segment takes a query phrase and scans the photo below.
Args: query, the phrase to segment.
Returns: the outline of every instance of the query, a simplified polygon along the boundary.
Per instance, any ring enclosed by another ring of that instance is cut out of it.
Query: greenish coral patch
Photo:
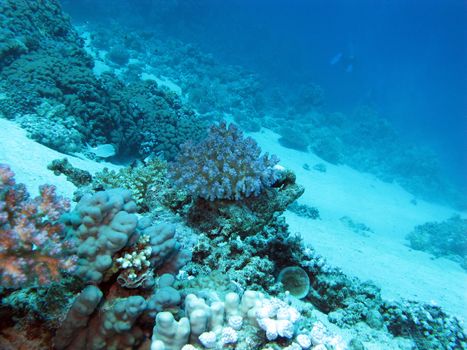
[[[169,183],[167,179],[167,163],[159,158],[155,158],[146,164],[140,164],[136,166],[123,168],[118,171],[110,170],[106,168],[101,172],[95,174],[91,187],[97,189],[123,188],[131,191],[133,198],[139,207],[139,211],[157,210],[157,208],[167,201],[165,195],[168,191]]]

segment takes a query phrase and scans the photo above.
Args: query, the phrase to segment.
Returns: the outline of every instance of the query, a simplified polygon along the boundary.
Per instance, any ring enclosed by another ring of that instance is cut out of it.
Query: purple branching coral
[[[6,164],[0,164],[0,276],[1,280],[0,285],[6,287],[17,287],[35,283],[43,285],[60,278],[61,272],[73,270],[77,258],[69,253],[71,243],[63,242],[61,235],[64,226],[58,220],[62,213],[69,209],[69,202],[56,195],[54,186],[44,185],[39,188],[40,195],[31,199],[24,185],[15,183],[14,174]]]
[[[175,163],[171,165],[170,174],[176,186],[185,189],[193,195],[212,201],[220,199],[238,200],[252,196],[258,196],[263,188],[271,186],[277,180],[278,174],[274,166],[280,161],[275,155],[269,156],[267,153],[261,156],[261,150],[255,141],[250,137],[244,138],[242,133],[234,124],[227,126],[224,121],[218,125],[212,126],[206,139],[195,145],[189,141],[181,146],[181,150]]]

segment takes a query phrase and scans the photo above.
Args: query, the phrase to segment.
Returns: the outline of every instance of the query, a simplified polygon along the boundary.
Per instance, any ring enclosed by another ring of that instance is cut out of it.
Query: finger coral
[[[212,126],[206,139],[196,145],[189,141],[181,146],[181,150],[177,160],[171,168],[171,175],[177,187],[184,188],[193,195],[212,201],[219,199],[239,200],[251,196],[258,196],[263,188],[271,186],[277,178],[277,173],[274,167],[279,161],[276,156],[267,154],[261,155],[261,150],[255,141],[250,137],[244,138],[242,132],[234,125],[223,122],[218,125]]]
[[[36,283],[43,285],[58,279],[63,271],[71,271],[75,265],[76,257],[69,254],[70,242],[63,242],[62,237],[63,225],[57,221],[62,214],[69,209],[69,202],[61,197],[56,195],[54,186],[44,185],[39,188],[40,195],[31,199],[24,185],[15,183],[14,174],[6,164],[0,164],[0,268],[1,286],[8,287],[17,287]]]

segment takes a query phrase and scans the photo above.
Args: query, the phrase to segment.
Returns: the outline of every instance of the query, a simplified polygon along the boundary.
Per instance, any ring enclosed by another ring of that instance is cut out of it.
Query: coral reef
[[[414,338],[419,349],[464,349],[467,345],[467,339],[465,334],[462,330],[462,325],[459,320],[444,313],[439,306],[423,304],[411,301],[402,301],[398,302],[385,302],[381,308],[385,323],[390,332],[397,336],[405,336]]]
[[[349,217],[348,216],[344,216],[339,219],[341,223],[345,225],[355,233],[356,233],[363,236],[369,236],[370,233],[374,233],[374,231],[369,227],[363,223],[357,222],[356,222]]]
[[[400,304],[383,300],[376,286],[347,277],[338,270],[330,267],[297,237],[290,235],[280,213],[302,193],[291,172],[283,171],[282,179],[256,197],[230,202],[238,207],[255,200],[265,202],[256,210],[268,212],[268,220],[259,221],[246,237],[239,228],[239,222],[248,222],[250,213],[240,210],[233,216],[222,216],[222,211],[212,211],[205,225],[190,219],[190,209],[179,212],[200,232],[190,263],[177,247],[173,225],[151,225],[149,220],[135,218],[136,205],[129,191],[110,190],[83,197],[73,212],[63,218],[69,230],[68,237],[76,236],[80,242],[77,249],[79,257],[76,281],[52,285],[55,292],[47,299],[31,289],[28,296],[14,293],[3,299],[2,307],[9,307],[16,315],[42,309],[41,305],[55,295],[57,305],[53,310],[47,309],[34,317],[51,319],[41,326],[46,337],[43,344],[51,344],[51,329],[55,334],[52,344],[59,349],[142,349],[149,346],[148,342],[153,326],[152,349],[222,348],[228,346],[238,349],[265,348],[302,349],[331,346],[344,349],[347,343],[330,325],[349,327],[364,323],[373,330],[366,336],[380,341],[378,334],[386,328],[395,335],[407,337],[424,347],[436,346],[451,349],[461,346],[465,340],[459,320],[445,315],[440,309],[417,303]],[[309,277],[309,290],[301,303],[290,293],[282,293],[277,278],[283,270],[293,264]],[[155,277],[169,269],[174,272],[185,264],[177,279],[169,275]],[[224,227],[238,227],[223,234],[215,229],[220,221]],[[350,346],[358,348],[360,334],[356,330]],[[327,314],[327,320],[318,321],[315,314],[319,310]],[[427,323],[422,333],[414,330],[418,322]],[[450,332],[435,328],[439,323],[448,325]],[[71,301],[68,307],[63,302],[66,292]],[[25,297],[38,303],[16,301]],[[197,200],[186,204],[196,208]],[[112,240],[112,235],[119,236],[120,240]],[[411,315],[408,324],[404,315]],[[105,242],[105,250],[98,247]],[[101,239],[92,238],[91,232]]]
[[[442,222],[428,222],[424,224],[416,226],[406,237],[409,241],[410,245],[413,249],[426,251],[432,254],[436,257],[446,257],[459,263],[467,271],[467,219],[463,219],[458,215],[456,215]]]
[[[130,191],[121,189],[112,189],[83,197],[72,212],[62,217],[63,222],[67,225],[68,237],[76,237],[78,244],[76,249],[79,259],[75,276],[79,277],[78,282],[87,286],[74,297],[66,316],[58,329],[54,338],[54,346],[59,349],[124,349],[138,347],[146,339],[144,329],[152,326],[151,315],[176,307],[180,302],[180,297],[177,291],[172,288],[173,278],[165,275],[157,279],[157,275],[169,271],[174,273],[190,259],[189,252],[182,249],[175,239],[175,229],[172,225],[164,224],[152,225],[150,220],[143,218],[139,220],[135,214],[137,204],[132,200]]]
[[[83,141],[83,136],[78,130],[79,126],[77,122],[66,114],[66,107],[62,104],[58,104],[53,106],[47,102],[43,102],[35,109],[34,113],[26,114],[18,116],[17,120],[23,129],[27,130],[29,137],[51,148],[67,154],[78,151],[82,147]]]
[[[172,227],[151,225],[149,220],[138,220],[136,214],[136,204],[132,198],[130,191],[121,189],[111,189],[83,197],[72,212],[62,216],[62,221],[66,224],[68,232],[67,236],[77,240],[77,249],[78,261],[76,273],[83,280],[90,283],[99,283],[110,278],[116,272],[120,272],[118,280],[122,285],[133,285],[137,284],[150,286],[154,284],[153,269],[162,265],[170,257],[183,259],[186,254],[178,255],[180,247],[174,239],[175,231]]]
[[[67,214],[68,202],[57,196],[53,187],[43,186],[38,198],[30,198],[22,185],[15,184],[10,168],[0,165],[0,279],[0,349],[28,348],[82,350],[113,349],[191,350],[196,349],[361,349],[367,347],[396,348],[394,337],[403,337],[407,348],[455,350],[467,347],[462,323],[438,307],[417,302],[384,300],[377,286],[346,276],[289,232],[282,214],[288,207],[297,214],[315,219],[320,216],[317,209],[293,203],[304,191],[291,171],[278,167],[276,158],[263,155],[253,139],[245,138],[236,126],[223,123],[213,127],[204,142],[205,125],[230,112],[242,127],[255,131],[264,125],[283,133],[281,142],[302,150],[311,149],[330,163],[346,163],[421,191],[428,182],[438,192],[442,184],[437,179],[435,163],[414,148],[406,151],[389,125],[370,110],[359,110],[354,117],[324,111],[324,90],[314,82],[290,93],[264,86],[257,76],[244,71],[241,67],[223,66],[194,46],[165,38],[157,32],[143,32],[112,24],[105,30],[84,34],[86,49],[56,1],[0,1],[0,114],[18,121],[33,138],[65,153],[108,143],[124,161],[137,157],[149,159],[116,172],[105,171],[92,179],[62,159],[49,166],[56,174],[64,174],[81,189],[75,209]],[[459,253],[450,243],[465,231],[463,218],[448,219],[449,243],[440,242],[434,255]],[[438,223],[420,229],[430,233],[413,239],[420,247],[433,242]],[[367,234],[371,229],[344,216],[341,222],[357,232]],[[94,66],[93,57],[112,72],[104,73]],[[166,161],[175,160],[169,179]],[[106,10],[118,15],[120,4]],[[326,171],[324,163],[312,167],[317,171]],[[403,183],[403,178],[410,178],[416,182]],[[180,143],[192,139],[180,149]]]
[[[286,210],[288,206],[303,194],[304,190],[303,186],[297,184],[295,174],[288,170],[285,169],[277,171],[277,178],[271,187],[266,188],[256,197],[245,198],[241,201],[223,200],[210,201],[200,198],[195,200],[187,212],[190,224],[204,232],[211,232],[217,235],[244,237],[257,232],[276,219],[279,214]]]
[[[363,283],[357,279],[348,277],[339,270],[331,267],[309,247],[304,246],[300,239],[289,234],[285,225],[279,221],[275,221],[256,233],[241,240],[214,234],[203,235],[194,249],[192,262],[184,269],[196,278],[180,282],[184,290],[190,291],[217,286],[215,290],[243,290],[252,286],[255,290],[264,291],[274,295],[280,292],[274,277],[284,268],[292,264],[304,269],[310,280],[309,292],[303,301],[326,314],[328,321],[342,328],[357,329],[352,344],[358,344],[360,335],[358,329],[364,323],[371,331],[366,331],[366,342],[370,342],[373,335],[378,345],[381,340],[378,335],[387,329],[394,336],[404,336],[411,340],[420,348],[429,348],[457,349],[466,345],[464,332],[461,321],[441,312],[440,307],[434,307],[436,312],[430,311],[432,306],[416,302],[401,303],[384,300],[381,296],[379,288],[368,282]],[[418,326],[421,321],[430,325],[425,336]],[[439,325],[447,324],[449,328],[438,329]],[[213,271],[218,271],[221,275],[216,275]],[[407,316],[416,313],[417,317]],[[414,310],[409,312],[408,305]]]
[[[60,279],[63,272],[71,272],[75,267],[76,257],[69,254],[72,241],[63,241],[63,225],[58,222],[60,215],[69,210],[69,202],[56,195],[54,186],[45,185],[40,187],[39,194],[35,199],[30,197],[24,185],[15,183],[14,174],[7,165],[0,164],[0,266],[1,286],[17,288],[33,284],[47,284],[54,280]]]
[[[167,163],[163,160],[159,158],[155,158],[144,163],[140,162],[134,165],[123,168],[117,171],[110,171],[106,168],[102,171],[95,174],[92,183],[86,188],[80,188],[75,195],[79,198],[85,193],[89,191],[99,191],[114,188],[123,188],[131,191],[132,196],[138,207],[138,212],[146,212],[151,211],[152,215],[162,210],[166,207],[175,207],[188,200],[181,191],[172,188],[167,176]]]
[[[97,308],[103,297],[103,293],[95,286],[89,285],[80,293],[74,301],[68,314],[58,331],[54,341],[54,347],[58,349],[91,349],[95,350],[100,349],[121,349],[130,348],[138,344],[143,336],[141,329],[134,325],[137,319],[146,308],[146,303],[144,298],[140,296],[132,296],[125,298],[114,298],[111,303],[107,301],[101,309],[99,315],[93,317],[92,315]]]
[[[118,65],[124,65],[128,63],[130,56],[128,52],[125,47],[119,46],[115,46],[111,48],[111,49],[107,54],[107,58],[109,59]]]
[[[143,157],[159,155],[168,160],[173,160],[179,152],[180,145],[188,140],[195,142],[199,141],[205,134],[206,125],[193,110],[184,105],[178,95],[166,89],[160,88],[156,82],[148,80],[135,82],[126,87],[119,86],[115,88],[122,90],[125,94],[120,94],[122,99],[126,100],[131,109],[130,115],[123,118],[124,123],[132,122],[128,132],[122,129],[123,135],[132,140],[131,147],[137,150],[136,154]]]
[[[90,23],[80,29],[87,40],[87,54],[82,48],[82,43],[55,0],[33,6],[23,0],[17,7],[12,0],[2,2],[2,37],[6,38],[1,49],[6,65],[0,74],[2,78],[0,85],[6,93],[6,98],[0,100],[0,112],[11,119],[26,113],[24,125],[30,128],[30,135],[55,148],[63,149],[79,147],[81,142],[94,144],[112,143],[120,155],[137,155],[141,157],[160,152],[170,161],[176,156],[180,144],[187,139],[200,139],[204,130],[200,125],[201,121],[213,122],[226,113],[233,115],[239,125],[249,130],[259,130],[260,126],[266,126],[282,134],[281,143],[300,150],[310,149],[324,159],[335,164],[347,164],[359,170],[371,172],[384,180],[395,181],[422,198],[449,201],[457,206],[465,205],[465,198],[443,178],[435,155],[425,149],[404,144],[388,122],[368,106],[358,106],[355,112],[347,114],[325,111],[323,88],[313,82],[292,89],[265,81],[240,67],[223,65],[194,45],[163,37],[159,31],[149,32],[136,28],[121,27],[115,23]],[[50,120],[43,118],[39,107],[45,98],[53,105],[64,105],[66,113],[58,114]],[[110,72],[94,76],[89,52],[95,60],[108,64]],[[102,58],[99,50],[106,50],[110,58]],[[64,135],[70,136],[75,142],[66,144]],[[143,75],[153,81],[139,81]],[[33,23],[44,21],[34,25],[24,18],[33,18]],[[42,120],[34,126],[30,119]],[[127,87],[118,78],[133,85]]]
[[[56,1],[48,1],[34,7],[27,1],[22,1],[19,7],[13,1],[2,2],[2,16],[0,20],[5,31],[15,33],[25,42],[28,49],[21,54],[9,54],[19,50],[13,49],[4,49],[9,53],[6,59],[9,63],[0,70],[0,87],[6,94],[0,101],[0,113],[11,119],[17,119],[32,137],[48,146],[67,153],[78,151],[86,142],[92,145],[101,144],[112,144],[116,149],[119,156],[131,155],[145,157],[153,153],[160,153],[167,159],[173,159],[178,152],[179,146],[183,141],[200,138],[204,130],[203,124],[192,110],[184,106],[178,96],[161,88],[153,81],[135,81],[128,87],[114,75],[108,73],[96,77],[93,71],[93,61],[83,48],[83,43],[62,13]],[[45,29],[31,24],[26,18],[35,18],[44,22]],[[52,16],[48,11],[52,11],[54,19],[43,18],[45,12]],[[20,37],[23,32],[24,38]]]
[[[270,187],[277,178],[277,171],[274,167],[279,161],[277,157],[266,154],[260,156],[261,150],[252,138],[244,138],[242,133],[235,125],[223,123],[211,127],[207,138],[197,145],[189,142],[182,145],[180,154],[170,170],[170,174],[177,187],[185,189],[194,196],[211,201],[224,199],[233,200],[238,200],[252,196],[258,196],[264,188]]]
[[[440,331],[438,336],[430,327],[429,338],[424,338],[422,333],[401,333],[395,325],[398,319],[391,314],[405,314],[409,312],[404,304],[384,300],[378,287],[369,282],[362,282],[355,278],[350,278],[337,269],[330,267],[323,258],[316,254],[312,248],[304,246],[300,239],[289,234],[286,225],[280,217],[273,215],[273,219],[259,224],[245,236],[243,232],[244,228],[240,223],[251,222],[250,213],[241,210],[230,216],[223,216],[222,210],[211,210],[209,216],[203,216],[189,222],[203,232],[193,250],[193,257],[184,270],[195,278],[178,282],[184,291],[197,293],[211,287],[226,294],[231,291],[241,292],[250,288],[277,296],[281,291],[280,286],[276,283],[276,279],[282,269],[295,265],[302,269],[310,280],[309,291],[303,301],[327,315],[327,321],[343,328],[358,329],[357,325],[365,324],[371,331],[367,331],[367,338],[372,333],[377,342],[381,341],[378,335],[387,330],[395,336],[403,335],[422,348],[439,348],[454,349],[465,345],[465,337],[460,320],[438,312],[434,318],[438,324],[448,323],[452,329],[448,332]],[[415,302],[410,302],[416,310],[428,310],[431,306]],[[351,343],[357,348],[361,342],[357,331]],[[236,206],[241,207],[249,199],[245,199]],[[412,322],[406,328],[415,327]],[[208,226],[209,221],[215,223]]]
[[[300,204],[297,202],[293,202],[288,208],[290,211],[302,217],[308,218],[314,220],[320,219],[320,216],[318,208],[309,206],[309,205],[304,204]]]
[[[69,227],[69,236],[78,239],[77,253],[79,258],[76,274],[86,281],[97,283],[101,282],[105,273],[113,264],[112,258],[114,254],[124,248],[128,242],[130,237],[134,232],[138,223],[137,217],[133,214],[137,209],[129,191],[111,190],[100,192],[92,196],[84,196],[73,211],[61,219]]]
[[[278,141],[282,146],[293,149],[301,151],[306,152],[310,143],[309,138],[306,134],[304,134],[301,128],[293,126],[282,126],[278,131],[281,136]]]
[[[67,180],[74,184],[75,186],[79,187],[84,186],[90,184],[92,180],[92,176],[89,172],[73,167],[66,157],[62,159],[55,159],[46,167],[50,170],[54,172],[54,174],[58,176],[62,174],[66,176]],[[119,187],[118,185],[114,187]]]
[[[185,317],[176,322],[169,312],[158,313],[151,346],[151,350],[181,349],[186,344],[199,344],[208,349],[222,349],[228,346],[234,346],[238,349],[259,348],[264,342],[264,337],[268,341],[274,341],[279,338],[292,339],[297,336],[297,342],[308,343],[311,347],[312,337],[302,332],[296,335],[300,316],[299,311],[278,298],[269,298],[259,292],[248,290],[241,295],[232,292],[227,294],[222,298],[214,291],[205,299],[192,294],[187,295],[185,299]],[[263,330],[265,335],[257,336]]]
[[[295,103],[293,104],[294,112],[297,114],[301,114],[317,108],[323,105],[325,99],[325,95],[324,90],[321,86],[315,83],[311,83],[301,87],[297,95]]]
[[[150,77],[172,81],[167,84],[184,97],[184,101],[211,122],[216,121],[218,117],[226,113],[234,115],[237,123],[242,127],[247,126],[249,130],[258,129],[261,113],[257,112],[266,107],[263,91],[264,85],[259,76],[238,66],[220,64],[213,55],[205,53],[193,43],[187,44],[157,32],[150,32],[135,28],[130,31],[114,23],[104,26],[98,22],[88,23],[84,30],[91,33],[90,38],[90,48],[94,57],[99,60],[99,50],[106,50],[110,53],[124,46],[131,58],[146,63],[144,68]],[[128,63],[118,67],[124,76],[128,76],[129,71],[136,69]],[[158,9],[162,8],[166,4],[159,4]],[[115,66],[115,62],[111,61],[109,66]],[[106,56],[105,63],[109,62]]]
[[[342,157],[341,150],[343,147],[339,139],[335,137],[330,136],[326,137],[317,138],[313,137],[313,141],[311,142],[310,149],[317,155],[328,162],[332,164],[338,164],[342,162]]]
[[[316,164],[312,167],[312,168],[317,171],[320,172],[325,173],[327,170],[326,165],[323,163],[318,163]]]
[[[41,44],[46,42],[50,45],[59,45],[63,43],[75,43],[80,41],[78,36],[67,17],[63,15],[59,1],[45,1],[38,3],[32,3],[28,1],[4,0],[0,5],[0,13],[2,13],[3,20],[8,25],[2,26],[3,35],[7,37],[14,38],[20,42],[17,45],[25,46],[25,51],[33,50]],[[9,55],[14,56],[20,53],[13,50],[1,50]],[[10,43],[1,41],[3,46],[11,48],[17,46]]]

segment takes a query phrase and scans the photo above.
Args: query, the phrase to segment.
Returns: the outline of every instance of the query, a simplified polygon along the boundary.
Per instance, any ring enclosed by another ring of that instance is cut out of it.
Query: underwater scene
[[[408,350],[467,349],[467,24],[467,2],[463,0],[60,0],[0,0],[0,350],[101,350],[222,350]]]

